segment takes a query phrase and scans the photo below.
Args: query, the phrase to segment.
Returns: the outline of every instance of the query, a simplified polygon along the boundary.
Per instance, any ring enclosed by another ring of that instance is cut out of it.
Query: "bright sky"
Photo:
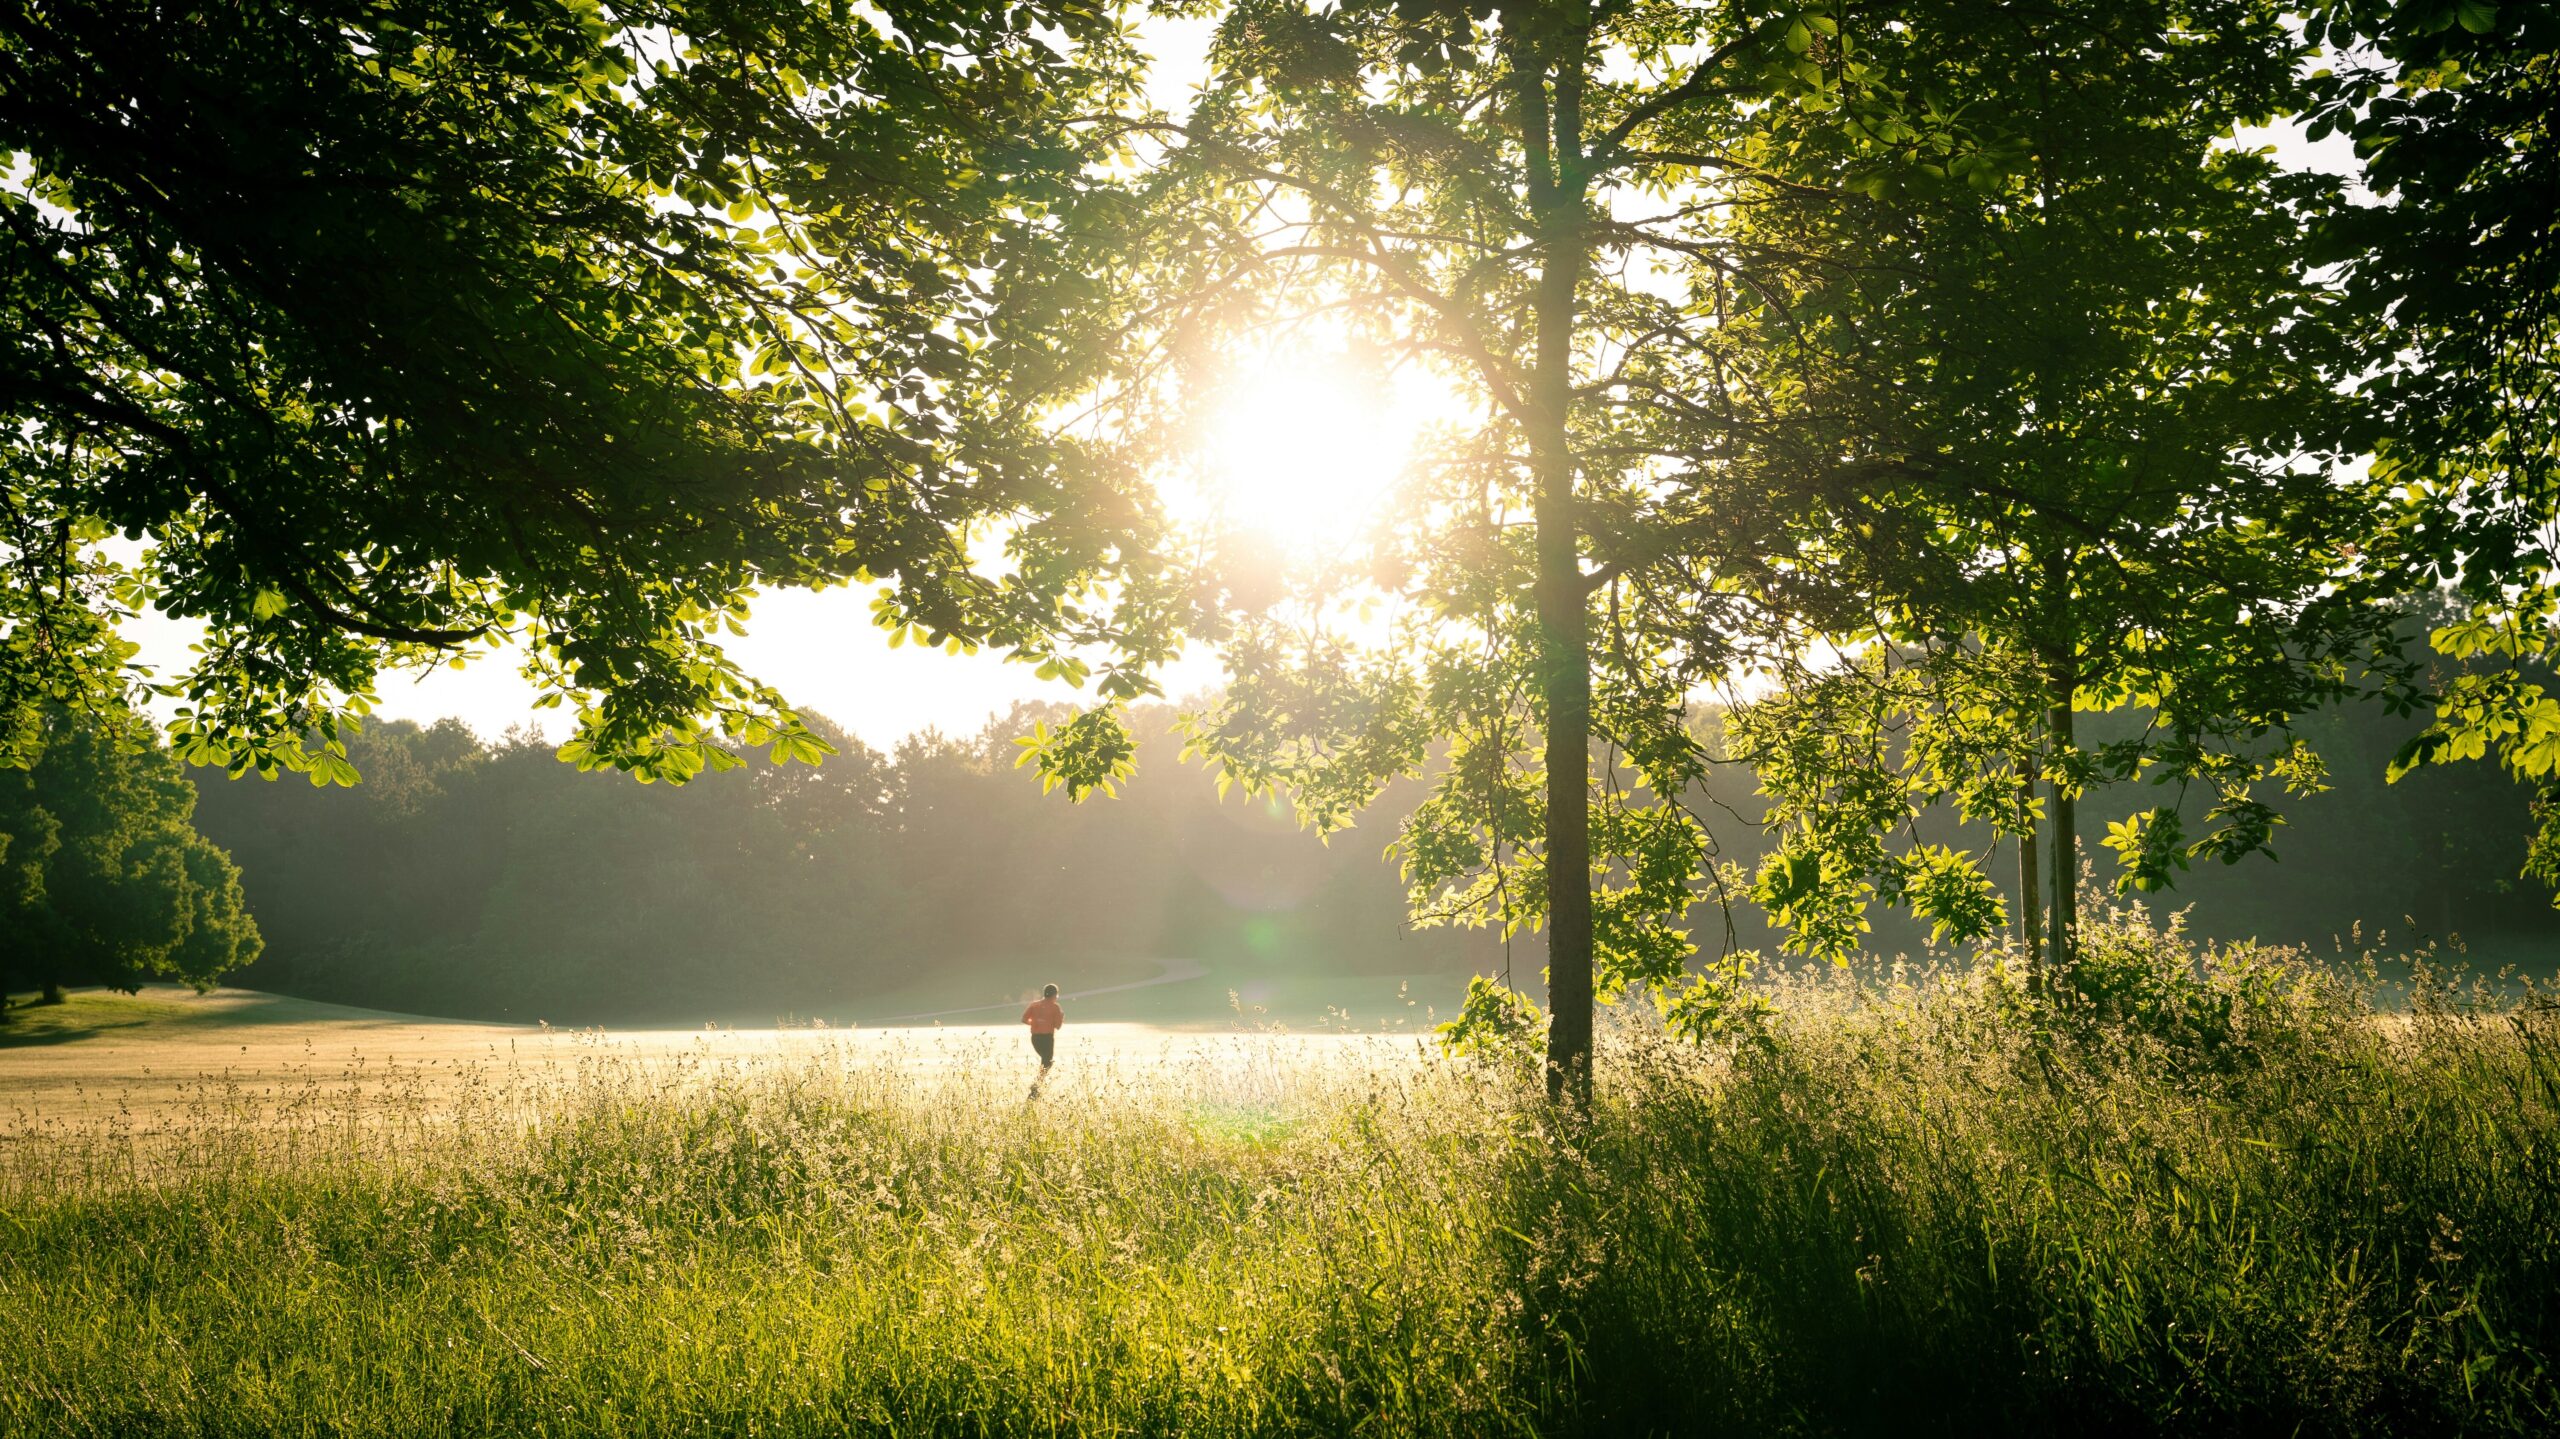
[[[1400,467],[1415,430],[1448,405],[1408,376],[1381,386],[1293,355],[1238,374],[1203,438],[1201,474],[1169,478],[1169,499],[1180,516],[1256,530],[1304,559],[1350,538]],[[1091,696],[1007,662],[995,651],[959,656],[914,646],[893,650],[869,620],[867,588],[777,593],[756,601],[749,636],[730,645],[739,662],[805,709],[822,713],[870,745],[885,750],[922,728],[970,734],[1020,699],[1089,700]],[[488,739],[518,724],[566,739],[566,721],[558,711],[534,711],[534,693],[503,653],[464,668],[387,677],[380,688],[380,716],[425,722],[456,715]],[[1181,114],[1203,74],[1210,21],[1150,21],[1145,28],[1158,63],[1153,91],[1160,106]],[[132,629],[145,661],[171,676],[185,668],[196,629],[152,615]],[[2308,147],[2296,129],[2244,135],[2243,143],[2274,144],[2289,164],[2345,174],[2356,167],[2343,138]],[[1193,653],[1162,677],[1167,694],[1179,700],[1215,685],[1221,674],[1213,656]]]

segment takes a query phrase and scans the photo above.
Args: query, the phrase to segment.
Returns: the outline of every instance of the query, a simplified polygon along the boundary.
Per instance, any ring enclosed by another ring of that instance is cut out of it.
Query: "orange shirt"
[[[1044,998],[1033,1002],[1024,1011],[1023,1022],[1030,1026],[1034,1034],[1054,1034],[1063,1024],[1063,1010],[1056,1000]]]

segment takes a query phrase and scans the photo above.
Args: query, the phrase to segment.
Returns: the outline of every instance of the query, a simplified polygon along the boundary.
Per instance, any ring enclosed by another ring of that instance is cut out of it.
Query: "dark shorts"
[[[1044,1066],[1054,1063],[1056,1037],[1054,1033],[1032,1033],[1030,1037],[1032,1045]]]

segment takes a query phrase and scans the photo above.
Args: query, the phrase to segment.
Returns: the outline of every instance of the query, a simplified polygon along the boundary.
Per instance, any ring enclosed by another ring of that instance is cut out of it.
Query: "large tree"
[[[1444,763],[1396,842],[1419,920],[1545,928],[1548,1077],[1558,1092],[1587,1086],[1594,1002],[1634,985],[1662,990],[1675,1025],[1705,1031],[1726,1022],[1735,970],[1691,971],[1690,907],[1733,890],[1700,796],[1712,757],[1691,723],[1692,696],[1875,621],[1900,602],[1849,554],[1869,522],[1924,528],[2005,505],[2098,561],[2071,577],[1976,576],[2022,605],[2061,595],[2080,618],[2035,638],[2074,654],[2106,647],[2128,554],[2144,554],[2149,583],[2190,584],[2149,564],[2148,527],[2243,530],[2249,482],[2296,496],[2314,479],[2238,472],[2219,448],[2269,385],[2222,406],[2211,371],[2244,348],[2220,325],[2284,321],[2299,305],[2289,294],[2194,318],[2173,395],[2108,393],[2161,355],[2112,341],[2075,360],[2062,297],[2038,314],[2020,285],[1967,301],[2040,319],[2059,355],[2006,355],[1947,444],[1990,449],[2005,404],[2012,455],[1942,467],[1919,455],[1907,429],[1870,436],[1876,395],[1823,386],[1790,359],[1855,334],[1841,315],[1878,299],[1848,275],[1909,266],[1870,230],[1826,232],[1784,219],[1797,201],[1836,205],[1949,182],[1966,198],[1935,217],[2017,235],[2024,223],[1986,216],[1967,182],[2032,205],[2039,142],[2026,117],[2061,126],[2075,98],[2041,93],[2057,66],[2098,67],[2108,94],[2140,102],[2138,117],[2086,107],[2074,163],[2104,165],[2108,145],[2140,156],[2153,177],[2196,154],[2189,106],[2230,118],[2287,82],[2297,51],[2267,3],[2069,5],[2042,21],[1991,20],[1977,4],[1755,6],[1568,0],[1512,6],[1246,0],[1221,17],[1209,84],[1187,119],[1141,126],[1166,151],[1151,186],[1138,356],[1131,392],[1179,402],[1214,383],[1214,357],[1274,332],[1325,337],[1353,365],[1427,368],[1461,398],[1369,543],[1346,564],[1281,586],[1231,553],[1212,600],[1234,675],[1226,697],[1191,726],[1194,749],[1249,786],[1285,788],[1318,828],[1346,825],[1389,779]],[[2051,359],[2065,370],[2046,407],[2106,400],[2118,429],[2055,455],[2087,475],[2111,462],[2169,464],[2095,496],[2055,472],[2022,497],[2016,373]],[[2192,260],[2161,238],[2147,273],[2119,277],[2105,308],[2197,299],[2177,287],[2258,235],[2235,222]],[[2133,184],[2085,177],[2096,207],[2073,225],[2170,230]],[[1381,644],[1353,616],[1360,593],[1391,595],[1395,636]],[[2203,181],[2229,209],[2256,198],[2246,165]],[[1473,1017],[1517,1024],[1524,1002],[1487,986]],[[1984,52],[2017,39],[2070,52],[2002,62]],[[2066,697],[2129,680],[2060,673]],[[1978,279],[1998,258],[1977,233],[1963,259]],[[2174,134],[2146,151],[2136,133],[2166,114]],[[2005,338],[2040,338],[2013,314]]]
[[[2344,694],[2390,619],[2348,587],[2376,515],[2345,463],[2366,440],[2363,408],[2339,392],[2363,363],[2309,243],[2335,186],[2232,137],[2307,102],[2306,53],[2275,5],[2248,0],[2114,0],[2102,5],[1913,7],[1910,26],[1875,37],[1860,82],[1961,113],[1971,152],[1898,130],[1806,125],[1785,158],[1797,186],[1737,217],[1760,247],[1821,257],[1768,279],[1797,288],[1769,306],[1748,357],[1758,388],[1783,399],[1752,440],[1772,477],[1804,476],[1805,549],[1874,603],[1853,660],[1791,667],[1783,694],[1736,717],[1737,752],[1761,769],[1787,837],[1760,890],[1808,949],[1833,955],[1857,944],[1867,894],[1908,901],[1948,933],[1978,938],[2002,918],[1982,858],[1894,837],[1940,800],[2017,839],[2022,938],[2045,931],[2056,967],[2072,955],[2081,856],[2076,801],[2092,786],[2141,778],[2172,792],[2113,828],[2127,887],[2159,888],[2197,857],[2232,861],[2268,851],[2278,819],[2261,782],[2316,785],[2319,766],[2285,731],[2290,718]],[[2146,726],[2096,745],[2078,736],[2077,714],[2127,708],[2145,711]],[[2189,834],[2188,790],[2205,792],[2202,833]]]
[[[145,603],[208,627],[201,659],[171,687],[187,759],[351,780],[337,732],[385,667],[439,663],[508,640],[551,702],[578,709],[569,758],[680,779],[750,743],[813,759],[824,745],[720,650],[753,588],[887,580],[882,619],[941,643],[1009,643],[1035,658],[1114,634],[1089,586],[1120,575],[1142,508],[1130,483],[1039,425],[1059,305],[1088,281],[1058,263],[1061,224],[1097,155],[1072,117],[1120,99],[1135,61],[1109,3],[782,3],[374,0],[195,6],[148,0],[30,0],[0,18],[0,516],[0,759],[26,760],[43,704],[113,705],[136,696],[119,622]]]
[[[1396,776],[1422,772],[1436,742],[1447,761],[1396,841],[1420,920],[1545,929],[1550,1085],[1587,1093],[1594,1002],[1635,984],[1677,986],[1693,949],[1681,923],[1709,869],[1714,840],[1689,798],[1707,760],[1684,720],[1688,693],[1731,672],[1767,606],[1814,610],[1825,588],[1787,570],[1756,504],[1737,494],[1726,460],[1747,399],[1724,387],[1725,322],[1747,303],[1761,263],[1727,235],[1718,210],[1771,189],[1763,150],[1794,107],[1837,106],[1857,59],[1830,7],[1632,3],[1439,4],[1244,0],[1219,16],[1210,81],[1188,115],[1132,125],[1155,150],[1131,245],[1124,407],[1133,434],[1221,384],[1220,359],[1282,335],[1375,381],[1410,366],[1431,372],[1459,401],[1371,543],[1340,569],[1275,575],[1240,545],[1215,552],[1198,624],[1226,644],[1231,687],[1189,730],[1193,749],[1248,786],[1286,788],[1306,820],[1327,831],[1346,825]],[[1361,592],[1392,597],[1396,640],[1373,644],[1345,626]],[[1715,993],[1696,989],[1674,1012],[1707,1023]],[[1519,1013],[1520,999],[1489,988],[1483,1013]]]
[[[139,722],[125,719],[114,729],[58,708],[37,717],[32,726],[38,750],[28,768],[0,770],[0,997],[15,986],[37,987],[57,1001],[65,983],[92,983],[132,990],[146,978],[165,976],[208,989],[225,975],[256,960],[263,946],[229,856],[197,832],[190,821],[197,794],[178,765]]]

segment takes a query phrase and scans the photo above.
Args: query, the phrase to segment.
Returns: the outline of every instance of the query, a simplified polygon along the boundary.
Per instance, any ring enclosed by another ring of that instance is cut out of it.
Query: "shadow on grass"
[[[0,1050],[51,1046],[79,1041],[122,1030],[144,1028],[158,1030],[202,1024],[220,1017],[155,997],[96,991],[68,993],[60,1002],[41,1003],[31,995],[10,997],[8,1010],[0,1014]]]

